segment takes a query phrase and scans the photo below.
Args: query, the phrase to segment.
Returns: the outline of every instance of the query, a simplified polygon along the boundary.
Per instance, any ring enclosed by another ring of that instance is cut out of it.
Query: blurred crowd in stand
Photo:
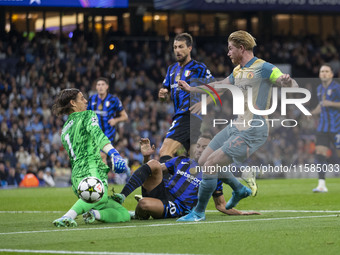
[[[59,38],[55,35],[45,32],[38,34],[30,41],[13,29],[0,42],[0,186],[6,187],[17,186],[69,186],[71,172],[68,157],[61,144],[60,133],[66,117],[58,118],[52,114],[51,109],[55,97],[61,89],[74,87],[79,88],[84,94],[89,96],[96,93],[94,80],[102,76],[110,79],[110,93],[115,94],[120,98],[129,117],[128,122],[118,124],[117,138],[114,145],[128,161],[132,171],[138,168],[142,163],[142,157],[139,146],[140,137],[148,137],[158,150],[170,125],[173,112],[172,102],[160,103],[157,95],[167,71],[167,67],[174,62],[171,37],[168,41],[161,38],[146,40],[131,40],[127,37],[120,41],[113,41],[108,38],[97,43],[89,43],[81,30],[73,34],[73,38]],[[256,50],[256,56],[275,64],[291,64],[293,78],[304,77],[316,78],[312,80],[299,82],[300,86],[309,89],[312,93],[312,99],[306,106],[311,110],[317,103],[315,90],[319,82],[317,77],[320,64],[327,62],[333,66],[336,78],[340,73],[340,62],[338,50],[340,46],[340,36],[329,38],[325,40],[310,36],[302,38],[272,38],[267,41],[258,41],[259,46]],[[295,107],[290,107],[287,116],[282,116],[279,111],[271,115],[270,119],[297,119],[299,125],[293,128],[283,128],[279,122],[275,122],[270,134],[269,141],[245,163],[250,165],[263,164],[277,165],[313,163],[314,137],[317,118],[307,118]],[[197,38],[192,57],[206,64],[215,77],[226,77],[232,69],[232,65],[225,52],[226,42]],[[225,97],[227,108],[210,110],[209,119],[217,115],[226,119],[232,119],[231,97],[228,93]],[[110,182],[123,183],[124,179],[111,173]],[[218,132],[206,124],[201,131]],[[114,50],[109,50],[109,43],[114,43]]]

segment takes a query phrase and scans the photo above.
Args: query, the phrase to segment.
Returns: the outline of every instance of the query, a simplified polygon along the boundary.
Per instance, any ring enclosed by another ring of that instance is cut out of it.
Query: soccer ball
[[[95,177],[86,177],[79,183],[77,191],[78,193],[79,198],[88,203],[94,203],[99,201],[103,197],[105,190],[104,186],[102,182],[102,181]]]

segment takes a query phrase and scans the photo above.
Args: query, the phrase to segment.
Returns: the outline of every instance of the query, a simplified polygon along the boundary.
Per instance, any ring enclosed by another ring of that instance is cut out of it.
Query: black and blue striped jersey
[[[173,196],[175,199],[174,203],[179,203],[183,205],[190,210],[197,204],[198,198],[198,189],[202,179],[202,172],[196,171],[199,169],[198,164],[196,161],[189,158],[183,156],[179,156],[171,159],[165,163],[166,166],[170,174],[174,175],[165,185],[165,186]],[[214,193],[222,194],[223,188],[222,181],[218,180],[217,188]]]
[[[100,99],[97,93],[89,98],[87,110],[93,110],[97,115],[99,122],[100,127],[111,142],[114,142],[116,131],[116,130],[115,126],[112,126],[107,122],[111,119],[117,117],[117,116],[120,112],[124,110],[121,102],[117,97],[110,94],[108,94],[104,100]]]
[[[163,82],[163,87],[168,89],[170,93],[174,106],[175,117],[177,115],[188,114],[190,106],[200,101],[200,94],[196,93],[189,93],[182,90],[178,87],[178,80],[183,80],[187,82],[190,86],[198,86],[206,84],[214,81],[214,78],[209,70],[204,63],[199,62],[194,60],[192,60],[185,65],[186,66],[181,67],[178,62],[168,67],[167,74]]]
[[[323,107],[321,104],[321,110],[319,124],[317,130],[319,132],[324,132],[339,133],[340,131],[340,108],[332,107]],[[326,88],[324,87],[320,84],[317,89],[317,94],[319,102],[322,102],[323,100],[327,100],[335,102],[340,102],[340,85],[334,81]]]

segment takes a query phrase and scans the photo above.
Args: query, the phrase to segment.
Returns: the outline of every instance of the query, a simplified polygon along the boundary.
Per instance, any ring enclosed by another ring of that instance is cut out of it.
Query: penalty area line
[[[108,252],[88,251],[68,251],[48,250],[34,250],[22,249],[24,250],[18,249],[0,249],[0,252],[20,253],[30,253],[49,254],[88,254],[107,255],[159,255],[165,255],[169,254],[170,255],[169,253],[146,253],[126,252]],[[173,255],[195,255],[193,254],[170,254]]]
[[[189,222],[183,222],[171,223],[157,224],[139,225],[121,226],[103,227],[71,228],[67,228],[51,230],[51,229],[47,230],[27,231],[14,232],[0,233],[0,235],[8,235],[23,234],[42,233],[46,233],[72,231],[82,231],[97,230],[116,229],[139,228],[152,227],[175,226],[180,226],[196,224],[197,225],[202,224],[231,223],[250,222],[267,221],[290,220],[303,219],[320,218],[335,217],[339,217],[338,213],[333,215],[326,215],[304,216],[289,217],[273,218],[250,219],[231,220],[219,221],[211,221]]]

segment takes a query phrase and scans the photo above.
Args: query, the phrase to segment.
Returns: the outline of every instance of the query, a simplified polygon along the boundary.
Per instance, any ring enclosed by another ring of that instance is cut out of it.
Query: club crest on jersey
[[[190,168],[189,170],[190,174],[195,175],[197,174],[197,170],[195,166],[194,168]]]
[[[109,107],[110,103],[109,101],[106,101],[106,107]]]
[[[191,71],[190,70],[186,70],[185,73],[185,77],[188,77],[191,73]]]
[[[332,90],[330,89],[328,90],[327,91],[327,95],[330,96],[331,96],[332,92]]]
[[[254,77],[254,73],[253,72],[249,72],[246,77],[248,78],[246,79],[252,79]]]
[[[99,126],[98,122],[98,118],[96,117],[92,117],[91,120],[92,121],[91,125],[94,126],[96,125]]]
[[[175,78],[175,81],[178,82],[179,81],[181,76],[180,75],[179,73],[178,73]]]

